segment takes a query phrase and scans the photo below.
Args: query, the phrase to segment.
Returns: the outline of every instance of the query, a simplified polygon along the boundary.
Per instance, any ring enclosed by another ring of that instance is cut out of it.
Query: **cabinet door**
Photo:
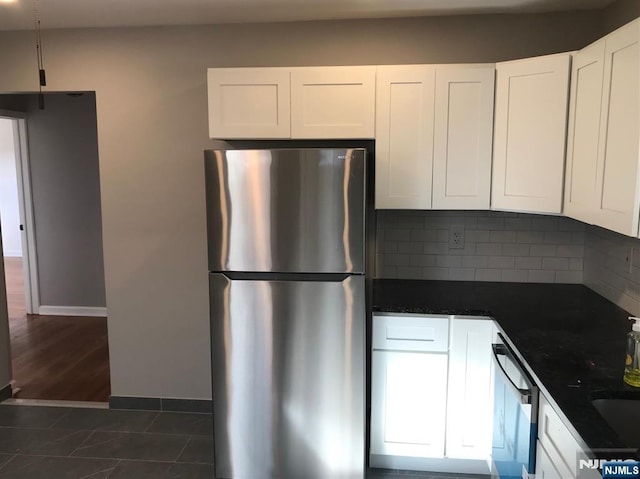
[[[476,319],[458,319],[454,318],[451,323],[451,335],[449,355],[449,370],[447,412],[447,429],[446,452],[447,457],[467,459],[486,459],[490,457],[492,444],[493,410],[493,387],[491,346],[494,328],[493,321]]]
[[[570,54],[558,54],[497,64],[496,100],[492,184],[492,209],[547,213],[561,213],[564,172],[565,146],[569,82]]]
[[[604,68],[604,98],[601,119],[598,158],[600,163],[598,172],[596,213],[598,225],[623,234],[634,236],[638,236],[638,221],[640,205],[638,192],[640,185],[638,178],[639,171],[638,164],[640,122],[639,118],[640,88],[639,61],[639,29],[640,21],[635,21],[606,37]]]
[[[367,138],[374,138],[375,104],[375,84],[376,66],[364,67],[320,67],[291,69],[291,128],[292,138],[302,139]]]
[[[433,183],[433,209],[489,209],[490,201],[494,90],[495,64],[473,66],[436,66],[436,72]]]
[[[245,138],[257,139],[268,138],[290,138],[290,75],[288,69],[278,68],[213,68],[208,70],[209,137],[222,139]]]
[[[371,454],[423,457],[443,457],[444,453],[447,366],[447,354],[386,351],[373,350],[372,357]]]
[[[601,40],[575,54],[572,61],[571,94],[567,143],[567,155],[564,214],[584,222],[593,223],[596,200],[596,191],[598,144],[602,98],[605,41]]]
[[[539,441],[537,441],[536,456],[536,468],[535,475],[536,479],[570,479],[572,476],[565,470],[567,475],[563,476],[556,468],[553,462],[549,457],[544,448]]]
[[[431,205],[431,198],[433,147],[435,68],[432,66],[392,66],[378,67],[376,93],[376,173],[375,208],[380,209],[429,209]]]

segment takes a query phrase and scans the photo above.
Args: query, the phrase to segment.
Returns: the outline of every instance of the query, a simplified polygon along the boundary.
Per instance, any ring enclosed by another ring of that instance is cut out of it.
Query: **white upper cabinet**
[[[598,163],[596,197],[595,224],[626,235],[637,236],[640,204],[639,158],[640,108],[639,42],[640,36],[640,20],[636,20],[605,37],[604,75],[602,111],[600,117],[600,129],[598,149]]]
[[[570,113],[567,140],[566,178],[564,204],[564,214],[584,222],[593,223],[595,213],[598,145],[602,96],[605,42],[599,41],[574,55],[572,62]]]
[[[376,66],[365,66],[363,67],[313,67],[295,68],[291,70],[291,136],[298,139],[339,138],[374,138]]]
[[[436,67],[434,152],[433,173],[433,191],[432,208],[437,209],[489,209],[490,200],[495,66],[494,64],[472,66],[444,65]]]
[[[289,138],[291,134],[290,123],[290,76],[289,69],[277,68],[213,68],[208,70],[209,134],[211,138],[249,138],[253,139],[272,138]]]
[[[572,70],[572,86],[567,151],[566,189],[565,194],[565,215],[630,236],[637,236],[640,210],[640,47],[640,20],[635,20],[580,51],[575,56]]]
[[[496,64],[497,75],[496,86],[494,148],[492,178],[492,209],[513,210],[526,212],[561,213],[562,207],[566,129],[571,54],[558,54]]]
[[[376,102],[376,142],[375,207],[379,209],[429,209],[431,205],[431,195],[433,148],[435,67],[427,65],[413,65],[411,66],[379,66],[377,73]]]

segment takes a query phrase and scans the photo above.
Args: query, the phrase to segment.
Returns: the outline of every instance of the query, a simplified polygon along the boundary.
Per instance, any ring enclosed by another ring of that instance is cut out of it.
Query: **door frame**
[[[21,235],[23,251],[23,266],[26,306],[27,314],[39,314],[40,303],[38,273],[35,233],[35,223],[32,197],[30,168],[27,135],[27,115],[23,112],[0,109],[0,118],[12,120],[14,127],[14,141],[20,221],[24,228]]]

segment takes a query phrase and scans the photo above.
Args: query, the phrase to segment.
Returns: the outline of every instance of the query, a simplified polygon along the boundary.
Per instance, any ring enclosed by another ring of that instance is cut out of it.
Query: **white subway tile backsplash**
[[[376,275],[380,277],[490,281],[541,282],[581,282],[583,273],[583,258],[586,254],[585,243],[585,224],[566,218],[505,212],[481,211],[377,211]],[[464,227],[464,247],[460,249],[449,249],[449,236],[452,225]],[[637,274],[640,278],[640,259]]]
[[[524,257],[528,257],[530,254],[530,245],[528,244],[512,243],[514,244],[502,244],[502,254],[506,256]]]
[[[555,283],[580,283],[582,280],[582,271],[556,271]]]
[[[478,229],[494,231],[504,230],[505,224],[505,220],[504,216],[498,216],[499,212],[498,215],[478,218],[477,225]]]
[[[449,279],[459,281],[473,281],[475,278],[475,268],[449,268]]]
[[[477,243],[476,246],[476,254],[481,255],[491,255],[496,256],[502,254],[502,244],[494,243]]]
[[[547,270],[564,271],[569,270],[569,258],[555,258],[543,257],[542,260],[542,269]]]
[[[423,268],[419,267],[409,266],[402,266],[397,268],[397,277],[401,278],[410,279],[423,279]]]
[[[536,270],[529,270],[528,282],[545,283],[555,283],[555,277],[556,273],[554,271]]]
[[[517,233],[516,231],[490,231],[490,243],[516,243]]]
[[[465,233],[466,241],[474,243],[489,243],[491,238],[491,232],[487,230],[466,230]]]
[[[544,238],[543,242],[547,244],[554,244],[558,245],[565,244],[571,244],[571,232],[559,231],[548,231],[544,233]]]
[[[424,244],[421,242],[398,242],[398,253],[403,254],[419,254],[424,252]]]
[[[489,256],[469,256],[467,257],[463,257],[462,262],[463,267],[468,268],[488,268],[488,262]]]
[[[505,218],[505,229],[509,230],[520,231],[531,231],[531,218]]]
[[[508,256],[489,256],[488,261],[488,268],[505,269],[515,269],[515,258]]]
[[[506,269],[501,271],[501,280],[507,282],[528,282],[528,270],[514,269]]]
[[[450,279],[449,274],[449,268],[432,267],[423,269],[423,274],[422,279],[439,280],[446,280]]]
[[[558,245],[557,254],[559,257],[576,258],[580,258],[580,259],[584,257],[584,247],[581,245],[566,245]]]
[[[549,244],[532,244],[530,250],[530,256],[552,257],[556,256],[557,250],[557,245]]]
[[[462,268],[462,256],[452,255],[442,255],[440,256],[436,256],[436,266],[440,267],[451,268]]]
[[[523,243],[534,244],[543,243],[544,239],[544,232],[538,231],[517,231],[517,243]]]
[[[515,268],[519,269],[534,270],[538,270],[542,268],[542,257],[518,257],[515,261]]]
[[[501,270],[497,269],[475,269],[475,281],[501,281],[502,279]]]

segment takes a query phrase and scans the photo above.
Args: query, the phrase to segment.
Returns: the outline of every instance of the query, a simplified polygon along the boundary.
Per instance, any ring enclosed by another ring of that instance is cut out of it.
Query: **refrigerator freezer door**
[[[216,478],[255,479],[364,479],[365,398],[364,359],[365,329],[364,276],[348,276],[341,282],[231,280],[223,274],[210,274],[215,456]]]
[[[365,149],[294,149],[288,150],[218,150],[205,152],[205,162],[209,251],[209,271],[282,272],[364,272],[365,159]]]

